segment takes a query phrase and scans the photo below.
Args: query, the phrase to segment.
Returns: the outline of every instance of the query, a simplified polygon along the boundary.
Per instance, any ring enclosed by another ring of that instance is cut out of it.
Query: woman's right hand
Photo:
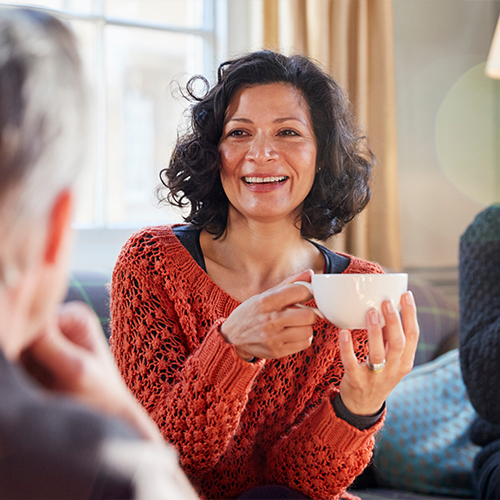
[[[288,278],[280,284],[266,291],[247,300],[235,309],[221,327],[221,333],[225,341],[235,346],[236,353],[243,359],[248,361],[254,358],[269,359],[278,359],[302,351],[310,346],[313,338],[312,325],[316,322],[317,316],[311,309],[293,308],[294,304],[310,300],[312,296],[306,287],[294,285],[294,281],[311,281],[312,271],[308,270]]]

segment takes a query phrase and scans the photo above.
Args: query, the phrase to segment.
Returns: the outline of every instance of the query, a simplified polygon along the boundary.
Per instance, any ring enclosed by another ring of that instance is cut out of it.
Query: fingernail
[[[405,300],[407,304],[407,305],[414,306],[415,304],[415,302],[413,294],[411,291],[408,291],[405,295]]]
[[[340,331],[340,340],[345,343],[348,342],[349,342],[349,330],[343,329],[341,330]]]
[[[386,302],[386,309],[388,313],[395,313],[396,311],[395,305],[392,299]]]
[[[378,312],[374,309],[372,310],[370,310],[368,314],[370,323],[373,325],[378,325],[379,323],[379,317]]]

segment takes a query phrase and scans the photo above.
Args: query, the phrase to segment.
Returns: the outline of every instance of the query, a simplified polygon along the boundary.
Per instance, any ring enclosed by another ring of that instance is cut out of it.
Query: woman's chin
[[[229,218],[233,220],[243,219],[260,223],[268,223],[272,224],[279,223],[284,223],[296,225],[296,221],[300,216],[303,204],[302,203],[298,206],[294,208],[287,207],[285,206],[281,207],[275,203],[269,204],[259,203],[261,204],[250,206],[235,206],[231,204],[229,206]]]

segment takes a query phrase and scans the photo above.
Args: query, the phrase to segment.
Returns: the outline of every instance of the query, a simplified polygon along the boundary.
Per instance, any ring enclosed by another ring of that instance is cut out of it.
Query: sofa
[[[369,467],[356,481],[350,491],[363,500],[401,499],[408,500],[449,498],[472,498],[471,471],[472,460],[477,450],[468,438],[468,427],[474,416],[462,382],[458,360],[458,335],[459,321],[457,305],[451,304],[441,292],[426,281],[409,275],[409,289],[413,292],[417,306],[419,324],[421,332],[413,370],[396,388],[388,401],[388,410],[384,429],[377,436],[373,460]],[[109,340],[110,332],[109,309],[109,275],[97,272],[76,272],[72,273],[66,300],[82,300],[93,308],[100,320],[105,335]]]

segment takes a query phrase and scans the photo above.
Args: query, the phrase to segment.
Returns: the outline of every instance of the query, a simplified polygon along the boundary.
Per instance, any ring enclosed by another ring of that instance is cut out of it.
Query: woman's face
[[[221,157],[221,179],[224,190],[230,202],[230,211],[235,210],[244,217],[265,222],[288,219],[293,223],[301,211],[302,205],[314,182],[316,165],[317,145],[307,104],[301,92],[293,86],[281,82],[239,89],[227,108],[223,132],[219,145],[219,150]]]

